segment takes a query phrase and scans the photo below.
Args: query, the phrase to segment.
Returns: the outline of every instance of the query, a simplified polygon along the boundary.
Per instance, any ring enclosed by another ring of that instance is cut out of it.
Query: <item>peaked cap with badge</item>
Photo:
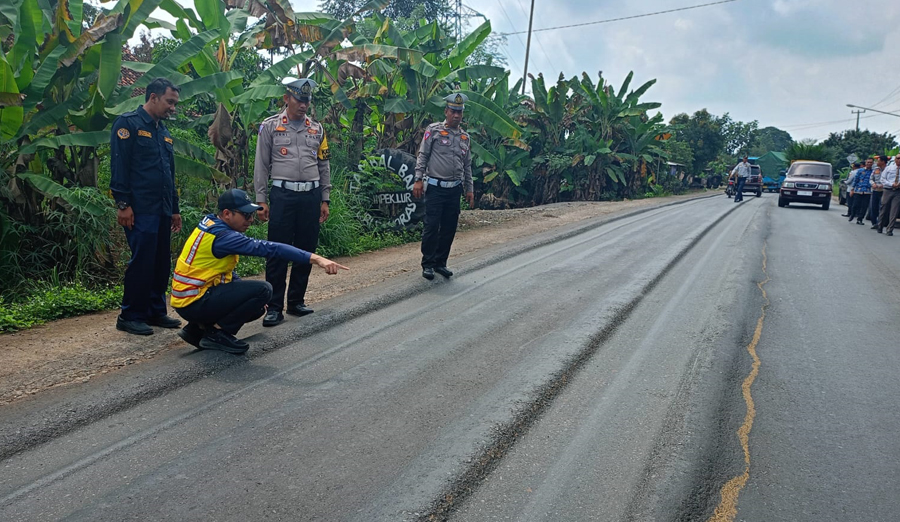
[[[288,93],[292,95],[296,100],[307,102],[311,100],[313,90],[318,86],[313,79],[305,78],[286,77],[282,80],[282,84],[286,87]]]
[[[457,93],[446,96],[444,99],[448,108],[455,111],[464,111],[464,105],[468,100],[467,95],[460,93]]]

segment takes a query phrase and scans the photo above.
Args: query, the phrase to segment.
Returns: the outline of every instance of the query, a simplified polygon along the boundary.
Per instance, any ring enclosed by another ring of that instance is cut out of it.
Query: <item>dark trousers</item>
[[[884,188],[881,210],[879,217],[879,227],[886,227],[888,231],[892,232],[897,218],[900,213],[900,189],[896,189]]]
[[[425,193],[425,217],[421,248],[422,254],[422,268],[445,267],[447,263],[457,227],[460,210],[460,198],[462,194],[462,184],[452,188],[444,188],[432,185],[428,187]]]
[[[735,193],[734,202],[738,202],[743,200],[743,188],[746,181],[746,178],[738,176],[735,188]]]
[[[847,216],[851,218],[852,220],[853,210],[853,196],[848,193],[847,194],[846,198],[847,210]]]
[[[167,315],[165,298],[171,267],[170,247],[171,233],[171,216],[135,214],[133,229],[124,228],[126,239],[133,254],[128,262],[124,277],[124,289],[121,310],[122,320],[145,322],[152,318]]]
[[[853,212],[851,215],[851,220],[855,217],[859,221],[863,220],[869,207],[871,196],[871,194],[864,194],[856,193],[853,197]]]
[[[873,191],[871,197],[867,215],[866,219],[870,221],[873,225],[877,224],[879,217],[883,191]]]
[[[306,192],[297,192],[273,186],[270,193],[270,213],[267,240],[291,245],[314,254],[317,247],[320,227],[319,219],[321,214],[321,188]],[[287,270],[289,261],[283,259],[269,258],[266,263],[266,281],[270,283],[273,289],[268,311],[282,311],[285,303],[285,290],[287,285],[287,306],[305,304],[305,296],[312,264],[294,264],[291,271],[290,282],[286,285]]]
[[[272,294],[272,287],[268,282],[262,281],[238,280],[215,286],[206,291],[200,299],[183,308],[175,308],[176,312],[183,318],[189,322],[206,327],[218,324],[222,330],[232,335],[236,335],[242,326],[261,317],[265,311],[265,306]]]

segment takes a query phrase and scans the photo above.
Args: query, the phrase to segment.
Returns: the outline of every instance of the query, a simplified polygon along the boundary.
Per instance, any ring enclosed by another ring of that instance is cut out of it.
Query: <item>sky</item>
[[[642,99],[663,103],[660,109],[667,120],[679,113],[691,113],[704,108],[716,115],[727,113],[739,121],[758,121],[760,127],[774,126],[789,132],[794,139],[824,139],[831,133],[856,128],[856,118],[848,104],[897,113],[898,117],[868,111],[860,115],[859,128],[900,135],[900,0],[738,0],[723,4],[629,20],[537,32],[533,33],[528,72],[541,73],[551,82],[562,72],[568,78],[586,72],[595,79],[599,70],[617,88],[630,71],[634,72],[633,88],[651,79],[658,80]],[[534,30],[632,16],[708,3],[716,0],[535,0]],[[495,33],[527,31],[530,0],[463,0],[464,4],[489,18]],[[514,78],[523,75],[526,34],[508,36],[503,50]],[[317,11],[318,0],[291,0],[296,11]],[[473,25],[482,21],[473,17]]]

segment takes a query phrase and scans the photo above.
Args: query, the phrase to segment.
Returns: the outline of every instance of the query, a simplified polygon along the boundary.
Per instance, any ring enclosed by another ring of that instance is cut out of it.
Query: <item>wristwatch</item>
[[[124,210],[130,207],[130,204],[124,201],[119,201],[115,203],[118,210]]]

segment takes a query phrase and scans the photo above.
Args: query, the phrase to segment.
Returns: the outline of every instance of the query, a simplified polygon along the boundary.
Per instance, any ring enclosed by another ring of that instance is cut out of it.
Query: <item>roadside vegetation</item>
[[[323,2],[324,13],[295,13],[288,0],[243,3],[226,0],[165,1],[127,0],[96,4],[78,0],[10,0],[0,12],[0,331],[10,331],[55,318],[115,307],[128,251],[109,194],[109,129],[113,119],[143,103],[143,88],[155,77],[167,77],[182,89],[178,115],[168,125],[175,139],[177,180],[185,229],[172,238],[174,255],[201,216],[214,210],[217,193],[233,186],[251,191],[256,132],[261,120],[279,110],[283,76],[314,77],[320,86],[314,97],[315,117],[324,124],[332,150],[333,185],[331,215],[322,230],[320,252],[327,256],[350,255],[419,239],[417,229],[397,230],[362,219],[386,173],[357,168],[362,158],[375,149],[396,148],[414,155],[426,124],[442,118],[442,97],[456,90],[468,94],[465,127],[472,134],[476,201],[488,208],[516,208],[563,201],[596,201],[676,195],[725,170],[743,150],[785,150],[792,142],[787,132],[709,114],[706,110],[664,121],[659,103],[647,100],[656,80],[608,79],[599,74],[531,76],[526,80],[512,78],[488,20],[461,35],[454,34],[449,0]],[[242,259],[237,271],[245,275],[260,273],[265,263],[258,259]],[[137,31],[142,26],[168,31],[165,36],[152,38]],[[248,234],[264,239],[267,225],[255,223]],[[153,15],[161,10],[177,20],[174,24]]]

